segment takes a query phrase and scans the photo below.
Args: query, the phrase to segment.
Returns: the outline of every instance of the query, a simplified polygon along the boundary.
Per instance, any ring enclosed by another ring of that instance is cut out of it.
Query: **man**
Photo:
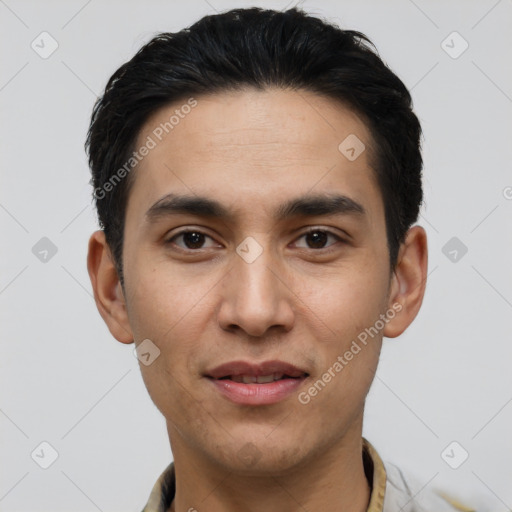
[[[113,75],[94,109],[87,144],[101,230],[94,233],[89,242],[88,268],[98,309],[115,339],[123,343],[135,343],[148,393],[165,418],[174,460],[156,482],[145,512],[320,511],[465,510],[449,499],[423,491],[414,497],[410,482],[391,464],[384,465],[375,448],[362,435],[364,403],[376,370],[383,337],[397,337],[412,323],[422,304],[427,274],[427,233],[415,223],[422,203],[420,129],[406,86],[385,66],[362,33],[340,29],[295,9],[281,12],[251,8],[206,17],[179,33],[159,34]]]

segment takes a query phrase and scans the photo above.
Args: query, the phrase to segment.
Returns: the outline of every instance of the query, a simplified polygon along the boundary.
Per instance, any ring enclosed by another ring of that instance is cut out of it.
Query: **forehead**
[[[185,99],[162,108],[149,118],[139,133],[136,149],[146,145],[151,148],[137,166],[133,176],[134,180],[128,203],[128,213],[135,208],[139,216],[163,196],[170,193],[194,194],[214,197],[242,213],[258,210],[264,212],[268,206],[275,210],[276,202],[309,192],[316,193],[338,191],[362,203],[370,214],[383,213],[380,195],[369,160],[372,143],[368,129],[356,112],[340,103],[307,91],[296,91],[276,89],[264,90],[248,89],[234,92],[225,92]]]

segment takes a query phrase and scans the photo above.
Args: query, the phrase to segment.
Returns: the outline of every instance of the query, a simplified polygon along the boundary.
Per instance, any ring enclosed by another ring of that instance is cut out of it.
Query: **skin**
[[[197,97],[198,105],[138,164],[127,206],[123,256],[125,287],[121,287],[103,231],[94,232],[89,241],[88,267],[97,306],[113,336],[124,344],[150,339],[161,352],[150,366],[139,365],[150,396],[165,417],[177,475],[177,492],[170,511],[184,512],[193,507],[200,512],[322,510],[326,512],[367,510],[370,493],[361,458],[364,402],[376,370],[383,337],[399,336],[415,318],[423,300],[427,270],[427,245],[425,229],[415,225],[408,232],[395,271],[390,274],[383,203],[369,160],[372,140],[364,123],[351,109],[310,92],[272,89],[263,91],[247,90]],[[306,391],[342,355],[361,332],[398,303],[402,310],[306,405],[299,402],[295,393],[275,405],[243,406],[229,402],[204,376],[205,371],[228,361],[284,360],[306,370],[310,375],[298,391]],[[272,211],[287,200],[310,194],[344,194],[363,205],[367,215],[332,215],[302,216],[276,221]],[[221,202],[233,215],[222,220],[187,214],[162,215],[151,223],[146,213],[153,204],[168,193],[201,195]],[[165,122],[182,103],[165,106],[150,118],[139,134],[138,148],[161,122]],[[349,161],[337,147],[351,133],[366,144],[366,149],[355,161]],[[264,251],[250,264],[235,252],[238,245],[251,235]],[[309,226],[333,233],[321,243],[304,234]],[[188,227],[206,235],[200,242],[173,235]],[[254,456],[250,465],[239,456],[250,447]]]

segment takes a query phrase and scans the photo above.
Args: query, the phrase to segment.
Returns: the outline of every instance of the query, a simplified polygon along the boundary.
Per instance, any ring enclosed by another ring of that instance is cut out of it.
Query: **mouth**
[[[245,361],[234,361],[223,364],[212,369],[206,372],[205,376],[215,379],[230,379],[236,382],[242,382],[246,384],[257,383],[268,383],[285,378],[301,378],[309,375],[304,369],[289,363],[278,360],[272,360],[259,363],[253,363]]]
[[[275,360],[261,363],[252,363],[241,361],[235,361],[221,365],[207,372],[204,376],[208,378],[222,395],[230,401],[240,405],[265,405],[279,402],[298,389],[309,376],[308,372],[294,365],[284,362]]]
[[[258,376],[245,374],[241,375],[230,375],[222,377],[217,380],[230,380],[234,382],[246,384],[267,384],[285,379],[300,379],[305,377],[309,374],[304,373],[299,376],[292,376],[281,373],[272,373],[268,375],[262,375]]]

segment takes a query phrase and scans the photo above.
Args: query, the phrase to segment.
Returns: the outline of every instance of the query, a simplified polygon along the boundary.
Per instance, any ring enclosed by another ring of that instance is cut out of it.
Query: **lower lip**
[[[293,378],[283,379],[269,383],[261,384],[255,383],[247,384],[235,382],[229,379],[217,379],[209,378],[219,392],[231,401],[238,404],[245,405],[266,405],[276,403],[284,399],[297,391],[304,381],[305,377],[300,378]]]

